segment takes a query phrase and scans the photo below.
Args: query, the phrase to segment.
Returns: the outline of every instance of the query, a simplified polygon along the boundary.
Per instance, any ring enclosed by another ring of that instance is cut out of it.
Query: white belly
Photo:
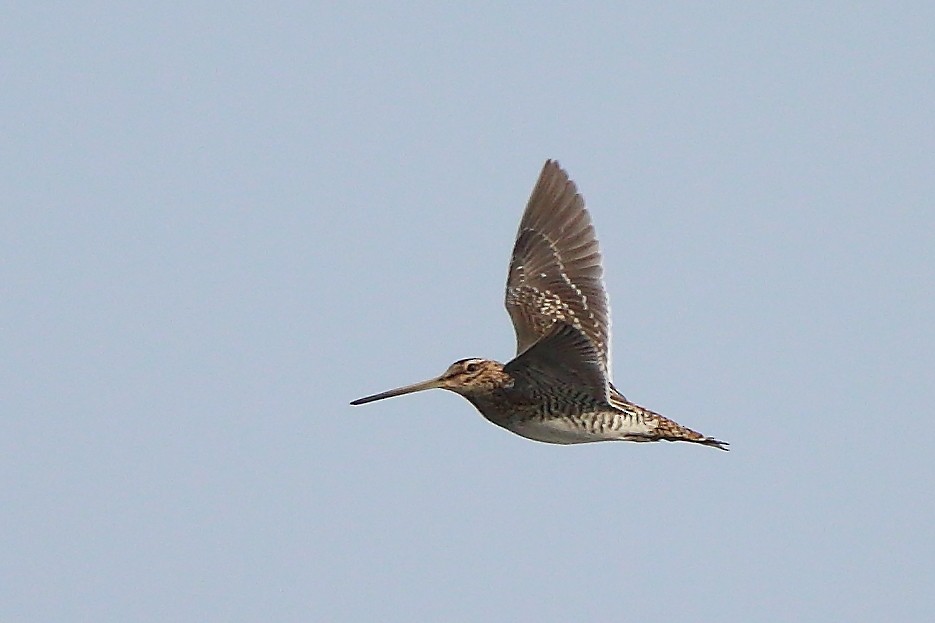
[[[494,422],[521,436],[537,441],[556,444],[574,444],[616,440],[637,441],[648,441],[654,428],[646,422],[637,422],[620,414],[610,415],[605,413],[596,415],[597,421],[581,425],[570,419],[563,418],[533,419],[521,421],[511,421],[504,424]]]
[[[561,419],[550,419],[545,421],[527,421],[520,423],[511,423],[508,429],[517,434],[532,440],[548,443],[559,444],[575,444],[610,440],[619,438],[616,434],[609,436],[605,433],[592,432],[577,426],[567,420]]]

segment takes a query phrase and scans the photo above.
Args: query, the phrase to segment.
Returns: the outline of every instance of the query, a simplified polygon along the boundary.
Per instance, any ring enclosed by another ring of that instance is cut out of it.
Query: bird
[[[591,218],[576,185],[556,160],[546,160],[522,216],[512,252],[506,284],[505,304],[516,333],[516,357],[505,364],[485,358],[468,358],[453,362],[441,376],[354,400],[353,406],[439,387],[464,396],[489,422],[528,439],[551,444],[575,444],[605,441],[653,442],[678,440],[728,451],[728,443],[702,434],[628,400],[612,383],[610,355],[611,324],[609,300],[604,288],[600,249]]]

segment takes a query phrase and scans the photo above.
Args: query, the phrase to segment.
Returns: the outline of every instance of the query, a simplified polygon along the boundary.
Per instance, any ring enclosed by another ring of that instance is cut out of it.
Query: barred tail
[[[683,441],[695,443],[712,447],[729,452],[728,442],[724,442],[711,437],[705,436],[693,430],[681,425],[658,414],[652,413],[657,419],[657,426],[654,432],[657,439],[669,441]]]

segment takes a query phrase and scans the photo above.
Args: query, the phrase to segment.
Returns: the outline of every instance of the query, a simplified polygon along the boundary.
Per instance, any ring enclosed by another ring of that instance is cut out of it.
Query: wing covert
[[[599,354],[594,345],[579,328],[563,321],[556,321],[545,336],[504,366],[504,370],[514,378],[517,383],[522,383],[531,394],[561,392],[583,396],[597,403],[608,404],[611,396],[610,386]]]

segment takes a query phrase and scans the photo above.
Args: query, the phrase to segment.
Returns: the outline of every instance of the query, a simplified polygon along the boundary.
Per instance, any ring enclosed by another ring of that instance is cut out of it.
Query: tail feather
[[[712,447],[729,452],[728,442],[721,441],[712,437],[708,437],[691,429],[681,425],[658,414],[652,414],[659,418],[655,432],[660,440],[673,441],[683,441],[695,443]]]
[[[655,426],[649,433],[629,436],[628,439],[634,441],[684,441],[708,446],[727,451],[729,443],[704,435],[677,423],[657,413],[628,401],[612,385],[609,400],[611,405],[630,414],[649,426]]]

